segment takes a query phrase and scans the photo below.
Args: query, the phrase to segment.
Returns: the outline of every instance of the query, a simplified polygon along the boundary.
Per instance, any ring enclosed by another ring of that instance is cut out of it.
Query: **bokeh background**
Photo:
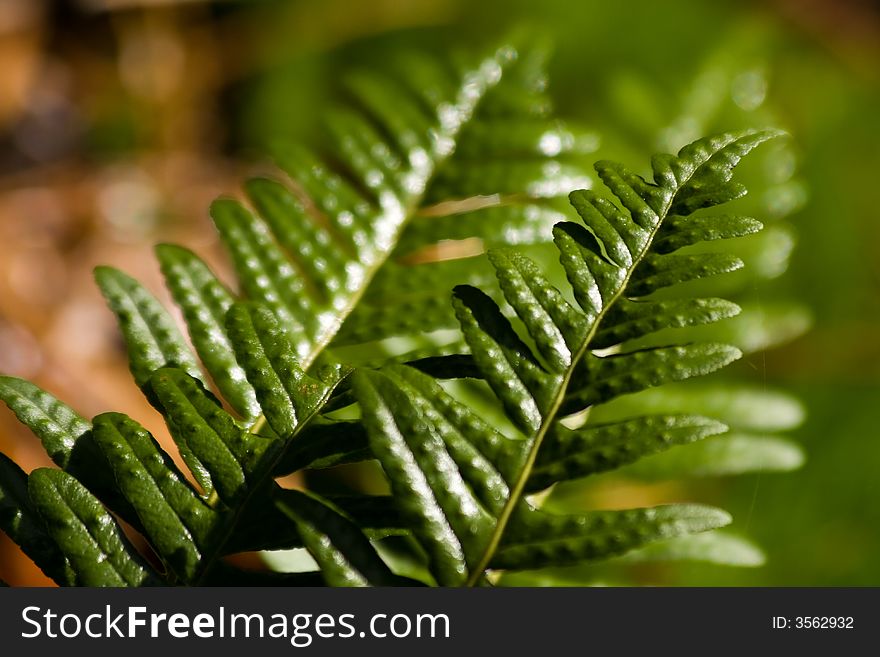
[[[650,152],[673,149],[705,133],[748,125],[778,125],[793,135],[771,171],[757,172],[763,211],[774,220],[776,243],[762,277],[750,279],[751,299],[761,308],[783,309],[748,329],[754,347],[735,375],[757,387],[791,394],[792,434],[808,457],[801,469],[688,482],[685,489],[617,481],[575,491],[581,498],[613,505],[692,496],[732,510],[736,529],[763,546],[767,562],[758,569],[679,564],[645,577],[657,583],[717,585],[880,586],[880,227],[876,180],[880,171],[880,10],[871,2],[828,0],[618,2],[543,0],[257,0],[250,2],[147,0],[0,0],[0,371],[33,380],[88,416],[111,409],[131,414],[161,437],[165,426],[130,380],[120,339],[90,276],[97,263],[119,266],[165,298],[151,246],[160,240],[183,243],[203,254],[222,273],[226,268],[207,217],[208,203],[220,193],[235,193],[244,177],[267,168],[272,143],[311,140],[342,76],[352,65],[381,67],[383,60],[413,46],[434,51],[492,44],[524,26],[555,46],[549,64],[550,89],[560,115],[596,132],[600,156],[641,163]],[[0,448],[28,469],[49,464],[38,443],[3,407],[0,411]],[[48,583],[5,537],[0,537],[0,576],[12,585]]]

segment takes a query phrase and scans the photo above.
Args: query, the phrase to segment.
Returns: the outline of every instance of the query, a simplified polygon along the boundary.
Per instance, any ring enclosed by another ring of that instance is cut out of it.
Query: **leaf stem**
[[[608,312],[624,294],[633,272],[649,251],[659,229],[666,217],[677,193],[684,183],[680,182],[676,193],[671,194],[662,211],[657,213],[658,219],[638,256],[633,258],[633,262],[618,289],[598,313],[590,329],[572,357],[571,363],[557,389],[552,406],[534,436],[523,466],[498,519],[489,542],[478,564],[471,572],[464,586],[473,587],[481,580],[500,543],[503,534],[512,515],[522,496],[544,439],[550,428],[555,422],[576,366],[585,355],[600,325]]]

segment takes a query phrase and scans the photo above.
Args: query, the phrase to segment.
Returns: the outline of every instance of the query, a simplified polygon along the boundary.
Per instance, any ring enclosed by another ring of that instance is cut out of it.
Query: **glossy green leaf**
[[[661,228],[654,243],[654,248],[656,252],[661,254],[670,253],[684,247],[704,241],[709,241],[739,237],[756,233],[763,228],[763,224],[755,219],[749,217],[725,215],[718,216],[706,215],[698,216],[675,216],[670,218]]]
[[[353,92],[363,103],[372,119],[397,141],[390,150],[372,136],[372,129],[345,118],[337,127],[338,141],[354,177],[378,197],[412,185],[406,176],[395,175],[395,157],[436,153],[440,161],[421,198],[427,207],[407,222],[397,239],[396,254],[409,257],[383,266],[359,307],[344,324],[339,340],[350,344],[392,335],[413,335],[442,326],[455,326],[445,300],[451,281],[483,284],[485,268],[469,258],[487,246],[534,243],[547,238],[554,222],[563,218],[559,202],[572,188],[593,184],[583,157],[596,150],[599,141],[594,134],[559,122],[548,113],[551,105],[543,84],[545,52],[537,48],[518,50],[504,47],[480,63],[479,72],[470,72],[470,89],[457,91],[452,69],[411,56],[394,65],[426,76],[415,85],[403,75],[388,81],[365,75],[353,79]],[[443,131],[412,129],[416,126],[428,126],[432,115],[450,92],[457,93],[458,111],[443,111],[440,123],[447,130],[455,130],[454,152],[448,151],[454,140],[443,138]],[[431,252],[437,244],[449,246],[451,240],[461,241],[462,251],[449,250],[439,263]],[[356,223],[359,213],[351,212]]]
[[[420,410],[403,391],[384,375],[378,373],[360,372],[355,375],[354,384],[363,407],[370,410],[363,417],[370,437],[371,449],[386,473],[402,514],[427,551],[432,563],[432,572],[441,585],[462,584],[470,574],[466,555],[480,549],[493,525],[493,518],[470,488],[460,472],[444,438],[449,438],[430,426],[421,416]]]
[[[0,452],[0,529],[48,576],[61,586],[72,586],[76,584],[76,575],[66,557],[47,532],[42,519],[31,501],[28,491],[28,475],[4,454]]]
[[[255,391],[265,417],[276,434],[284,438],[291,436],[300,424],[316,412],[332,390],[332,386],[309,376],[300,367],[294,342],[286,328],[268,308],[252,304],[241,303],[233,306],[227,316],[227,329],[233,341],[237,357]]]
[[[0,398],[13,412],[21,423],[27,426],[41,441],[46,451],[55,463],[63,468],[67,466],[75,445],[91,428],[91,424],[62,402],[32,383],[14,377],[0,376]]]
[[[623,298],[608,315],[605,326],[597,332],[592,345],[599,349],[608,348],[629,340],[640,338],[657,331],[713,323],[739,314],[741,309],[737,304],[722,299],[707,298],[705,299],[680,299],[661,301],[630,301]]]
[[[288,490],[281,495],[278,503],[282,511],[294,521],[306,547],[319,566],[326,583],[333,586],[393,585],[397,583],[396,578],[379,556],[366,537],[356,524],[314,497],[298,491]]]
[[[45,450],[56,464],[75,477],[114,511],[130,523],[137,525],[137,519],[131,507],[117,490],[112,474],[106,467],[106,462],[91,433],[91,423],[55,397],[32,383],[13,377],[0,377],[0,397],[15,414],[17,418],[39,438]]]
[[[44,522],[48,532],[64,554],[80,585],[92,587],[119,587],[148,585],[155,582],[149,567],[129,543],[112,517],[94,497],[75,479],[62,471],[42,468],[33,471],[28,478],[29,496]]]
[[[446,392],[437,382],[412,368],[389,364],[384,370],[424,412],[433,422],[446,443],[447,448],[470,485],[486,506],[495,512],[499,512],[508,494],[507,488],[510,482],[514,481],[523,464],[525,441],[510,438]]]
[[[151,388],[162,406],[168,424],[177,443],[186,446],[207,469],[213,485],[222,500],[232,506],[248,493],[250,479],[258,470],[263,457],[270,445],[270,440],[252,434],[238,426],[235,421],[215,400],[208,396],[199,382],[180,370],[164,368],[154,373],[150,381]]]
[[[191,340],[207,370],[220,391],[239,414],[246,419],[253,420],[259,415],[259,408],[253,390],[248,383],[243,371],[236,361],[234,351],[225,330],[225,315],[234,300],[232,295],[214,275],[203,261],[190,251],[182,247],[168,244],[161,244],[155,248],[167,286],[184,315]]]
[[[573,352],[583,341],[589,328],[583,315],[569,305],[563,296],[540,272],[538,267],[532,260],[511,250],[496,249],[489,252],[489,258],[495,269],[505,298],[514,310],[535,342],[538,353],[554,372],[562,372],[572,365]]]
[[[418,66],[434,78],[418,81],[373,73],[352,76],[351,87],[364,112],[329,112],[327,119],[335,139],[333,165],[321,161],[302,149],[287,149],[279,153],[279,163],[297,183],[296,193],[279,183],[263,179],[251,181],[246,188],[256,214],[231,199],[215,203],[211,214],[234,263],[246,296],[271,308],[286,326],[305,370],[331,339],[394,249],[403,232],[426,199],[446,189],[457,198],[467,196],[467,179],[456,186],[443,181],[460,167],[453,152],[471,124],[480,120],[479,104],[504,82],[507,70],[516,66],[516,51],[502,49],[455,72],[443,66]],[[568,143],[574,138],[558,128],[554,136]],[[419,99],[428,87],[432,89],[430,106]]]
[[[676,190],[671,200],[669,211],[670,215],[686,215],[698,209],[736,198],[743,193],[742,186],[731,180],[733,168],[739,163],[740,159],[761,143],[784,134],[777,130],[760,130],[725,134],[698,140],[682,148],[676,156],[657,155],[652,161],[655,182],[660,185],[668,185]]]
[[[567,429],[561,425],[557,425],[545,441],[533,467],[526,487],[528,491],[539,490],[555,483],[617,468],[678,445],[684,445],[726,431],[727,427],[720,422],[699,416],[681,416],[647,416],[610,424],[595,425],[591,424],[576,430]]]
[[[161,367],[178,367],[198,378],[201,376],[198,364],[171,317],[158,301],[135,280],[119,271],[109,267],[98,267],[95,271],[95,278],[112,311],[116,316],[127,346],[131,372],[138,386],[144,386],[153,371]]]
[[[626,277],[626,269],[610,259],[603,249],[616,248],[620,253],[621,262],[630,262],[632,257],[629,248],[640,249],[647,238],[645,232],[628,219],[621,234],[613,242],[609,239],[602,243],[598,242],[593,233],[575,223],[561,223],[554,227],[554,241],[560,253],[560,260],[577,302],[585,314],[589,325],[593,325],[606,309],[608,303],[621,293]],[[632,243],[632,247],[623,240],[623,234]]]
[[[299,278],[278,247],[265,223],[236,201],[222,198],[212,204],[211,215],[218,230],[230,253],[243,289],[251,299],[257,299],[270,308],[286,326],[295,348],[295,354],[301,358],[309,353],[316,331],[317,314],[305,291],[303,279]]]
[[[30,384],[0,378],[0,393],[66,472],[37,471],[30,479],[31,497],[43,520],[36,524],[22,492],[23,472],[0,460],[0,518],[9,532],[65,583],[134,584],[155,581],[96,498],[70,476],[74,474],[120,516],[130,520],[168,568],[167,583],[210,584],[315,583],[315,573],[251,573],[219,560],[238,551],[307,548],[327,584],[410,584],[387,567],[439,585],[478,585],[492,580],[491,569],[529,569],[612,557],[657,541],[656,555],[701,551],[678,537],[728,523],[723,511],[693,505],[554,516],[528,507],[524,495],[560,481],[642,461],[649,464],[674,454],[691,474],[708,458],[717,470],[753,467],[756,457],[792,467],[797,459],[765,441],[719,452],[720,439],[687,444],[723,430],[723,425],[687,411],[646,417],[645,410],[600,422],[626,396],[639,397],[648,388],[711,372],[739,356],[737,348],[713,342],[654,346],[667,328],[690,330],[736,314],[738,306],[722,300],[689,298],[706,283],[697,279],[739,268],[748,258],[714,249],[700,254],[689,246],[754,233],[761,224],[746,217],[690,213],[740,197],[746,189],[731,178],[732,168],[749,150],[777,133],[750,131],[704,139],[653,160],[651,181],[612,161],[594,165],[603,190],[579,189],[569,197],[582,222],[568,222],[559,200],[574,187],[593,187],[581,160],[598,145],[595,137],[551,118],[540,58],[506,47],[478,60],[394,57],[387,73],[362,72],[347,81],[357,108],[326,111],[330,145],[326,159],[292,147],[278,161],[293,182],[257,178],[246,185],[246,202],[221,198],[210,212],[235,269],[240,299],[222,285],[201,259],[183,248],[164,245],[157,249],[167,284],[183,314],[193,344],[229,410],[203,384],[195,358],[162,306],[135,281],[115,270],[100,267],[95,275],[124,333],[132,372],[166,422],[203,495],[192,486],[144,428],[121,414],[104,414],[91,425]],[[375,458],[389,479],[390,495],[317,496],[281,488],[272,477]],[[538,248],[525,255],[504,247],[550,240],[561,261],[560,275],[549,270]],[[340,364],[350,352],[357,363],[386,361],[378,372],[364,367],[349,380],[350,367]],[[404,544],[414,566],[399,570],[400,559],[383,559]],[[439,384],[427,373],[479,380]],[[723,550],[704,542],[702,553],[718,560]],[[461,338],[441,331],[459,324]],[[563,272],[571,289],[555,287]],[[87,472],[103,471],[103,484]]]
[[[344,305],[347,290],[346,253],[335,242],[333,236],[310,216],[303,202],[281,183],[265,179],[254,179],[247,183],[248,195],[255,208],[268,224],[275,238],[295,264],[301,276],[307,281],[313,295],[317,296],[318,300],[334,308]]]
[[[648,256],[634,272],[626,291],[627,295],[636,297],[648,295],[662,288],[697,279],[735,271],[743,267],[743,262],[735,255],[717,253],[708,253],[704,254],[680,255],[674,254],[668,255]]]
[[[545,370],[525,343],[521,340],[508,320],[493,301],[478,289],[467,286],[457,286],[453,302],[465,337],[477,368],[498,396],[510,416],[524,432],[535,431],[541,425],[543,415],[550,407],[555,386],[561,378]]]
[[[148,432],[134,421],[119,413],[107,413],[94,418],[95,439],[110,463],[121,491],[135,509],[147,536],[159,555],[180,578],[191,582],[199,572],[201,556],[217,516],[197,494]]]
[[[583,360],[580,370],[575,372],[572,389],[567,396],[562,408],[565,413],[575,412],[589,406],[605,402],[624,394],[637,392],[643,389],[710,373],[738,359],[742,355],[738,349],[729,345],[708,343],[671,347],[662,347],[603,357],[589,356]]]

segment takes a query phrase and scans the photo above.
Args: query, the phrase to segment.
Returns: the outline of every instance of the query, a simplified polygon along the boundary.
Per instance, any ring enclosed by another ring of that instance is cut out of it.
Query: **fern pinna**
[[[674,156],[655,156],[653,183],[605,161],[595,167],[613,200],[587,190],[570,194],[584,224],[560,221],[559,192],[582,180],[578,158],[592,148],[590,139],[549,117],[535,61],[506,47],[470,67],[414,57],[391,75],[357,77],[351,84],[360,111],[341,112],[329,120],[337,147],[330,166],[300,150],[280,158],[297,187],[262,178],[246,185],[251,208],[229,198],[215,203],[211,214],[235,266],[242,296],[234,295],[195,254],[179,246],[160,245],[157,253],[170,290],[183,313],[196,356],[159,302],[136,281],[112,268],[97,268],[96,278],[125,336],[133,378],[163,417],[197,486],[192,484],[140,423],[119,413],[105,413],[88,422],[50,394],[21,379],[0,377],[0,397],[37,436],[60,469],[39,468],[29,475],[0,454],[0,526],[52,579],[63,585],[265,584],[396,585],[405,584],[480,585],[495,571],[530,569],[614,556],[655,540],[719,527],[730,521],[726,512],[693,504],[562,516],[538,510],[526,496],[561,481],[614,468],[658,451],[724,431],[722,423],[694,415],[644,416],[606,425],[574,425],[570,416],[626,393],[710,372],[738,357],[734,347],[706,343],[627,351],[624,343],[661,328],[708,323],[737,313],[736,305],[717,299],[650,300],[654,290],[735,268],[741,263],[723,254],[677,255],[671,252],[700,241],[736,237],[760,229],[755,219],[691,214],[745,193],[730,177],[738,159],[775,132],[746,132],[697,141]],[[274,479],[287,473],[376,458],[386,475],[393,495],[326,496],[282,488]],[[521,322],[518,331],[491,298],[474,286],[456,286],[452,306],[436,301],[451,272],[470,282],[486,281],[477,262],[427,263],[405,257],[441,240],[473,238],[484,242],[503,296]],[[340,358],[340,347],[448,325],[456,319],[465,340],[396,355],[377,367]],[[482,378],[495,394],[517,435],[501,433],[429,375]],[[319,568],[313,573],[246,572],[223,561],[231,553],[305,546]],[[540,266],[508,245],[539,242],[552,232],[576,304],[550,283]],[[375,547],[388,535],[401,535],[418,546],[427,570],[417,579],[402,577]],[[146,539],[154,555],[145,559],[121,530],[117,517]],[[382,290],[406,287],[406,278],[426,284],[419,294],[383,299]]]

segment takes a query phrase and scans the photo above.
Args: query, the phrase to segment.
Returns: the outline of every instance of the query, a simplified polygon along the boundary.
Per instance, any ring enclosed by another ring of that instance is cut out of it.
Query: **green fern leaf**
[[[479,60],[448,67],[428,58],[412,57],[383,76],[373,73],[353,76],[350,87],[362,111],[333,113],[327,118],[336,143],[332,167],[303,150],[287,149],[279,154],[279,162],[297,183],[296,189],[269,179],[252,180],[245,186],[252,210],[231,199],[218,200],[210,213],[232,259],[243,295],[272,310],[283,324],[300,368],[308,372],[339,332],[343,343],[379,339],[395,333],[432,330],[455,321],[446,303],[426,301],[435,311],[424,313],[425,296],[408,302],[414,312],[390,312],[397,300],[369,293],[377,274],[396,286],[420,269],[435,288],[445,294],[447,286],[444,267],[408,267],[388,260],[401,254],[397,243],[405,238],[411,251],[445,238],[436,232],[434,218],[461,213],[454,203],[445,210],[431,209],[431,219],[421,220],[420,207],[447,199],[464,199],[477,194],[502,193],[493,211],[498,225],[525,207],[539,212],[545,235],[551,226],[545,210],[506,193],[505,180],[517,193],[523,186],[535,189],[526,198],[542,198],[555,183],[556,197],[571,187],[560,175],[565,159],[592,151],[596,139],[566,128],[550,117],[543,85],[543,56],[538,49],[524,55],[507,46]],[[258,429],[262,424],[255,395],[237,359],[224,317],[235,299],[200,259],[183,248],[161,244],[157,251],[168,286],[182,311],[194,346],[220,393],[243,419]],[[159,367],[177,367],[201,379],[195,359],[158,302],[129,277],[106,267],[95,272],[126,337],[132,371],[141,387]],[[184,457],[206,491],[212,488],[204,466],[184,448]],[[499,236],[489,223],[479,222],[473,236]],[[418,318],[420,322],[394,327],[388,316]],[[518,167],[530,183],[517,186],[514,179]],[[476,161],[467,141],[476,143],[484,160]],[[488,176],[487,157],[498,174]],[[573,169],[573,181],[589,181]],[[478,281],[471,270],[463,279]],[[374,305],[364,297],[382,300]]]
[[[691,504],[680,504],[641,509],[596,512],[582,515],[560,516],[532,510],[515,515],[511,520],[509,529],[489,565],[494,568],[512,570],[525,570],[545,567],[570,565],[587,560],[596,560],[616,556],[653,541],[713,529],[729,524],[731,518],[726,512],[710,507]]]
[[[288,438],[313,415],[321,408],[341,376],[341,372],[331,367],[324,375],[327,380],[321,381],[306,374],[296,356],[296,342],[291,337],[287,326],[283,326],[277,315],[267,308],[251,304],[235,304],[227,314],[227,328],[235,346],[237,357],[254,389],[268,424],[278,436]]]
[[[597,139],[585,131],[565,126],[549,114],[550,106],[543,82],[545,53],[538,47],[518,52],[512,49],[499,51],[500,79],[487,93],[471,119],[464,125],[453,156],[446,161],[425,193],[429,206],[408,222],[399,238],[394,261],[384,265],[355,311],[344,323],[334,344],[362,343],[390,336],[411,336],[418,339],[421,333],[455,325],[455,318],[442,298],[447,294],[450,280],[481,285],[492,272],[472,256],[493,245],[541,243],[549,237],[553,223],[564,218],[560,203],[571,188],[592,184],[583,157],[596,149]],[[462,254],[452,251],[451,260],[436,262],[422,254],[451,240],[466,245]],[[433,68],[426,64],[406,68]],[[443,75],[432,71],[433,79]]]
[[[264,224],[237,202],[230,200],[219,200],[212,205],[211,215],[220,234],[228,248],[244,291],[253,299],[258,299],[273,311],[285,325],[294,342],[294,355],[300,359],[308,357],[316,334],[319,314],[306,298],[303,278],[298,276],[277,247]]]
[[[698,416],[646,416],[609,424],[591,424],[577,430],[570,430],[559,424],[548,435],[531,471],[525,491],[536,491],[546,488],[554,483],[614,469],[641,460],[650,455],[660,453],[676,445],[684,445],[727,431],[726,425],[711,419]]]
[[[618,396],[639,391],[666,383],[708,374],[738,359],[742,354],[735,346],[713,343],[698,343],[671,347],[661,347],[602,357],[587,355],[572,376],[571,384],[572,390],[566,396],[561,408],[563,413],[575,412],[583,408],[608,401]]]
[[[529,346],[491,298],[471,286],[457,286],[452,302],[475,366],[524,438],[520,444],[521,466],[505,477],[490,457],[469,471],[458,464],[456,456],[467,450],[460,431],[451,431],[445,418],[420,405],[408,389],[387,375],[359,373],[355,383],[372,449],[388,476],[401,512],[431,558],[431,568],[439,583],[479,583],[487,567],[510,567],[519,560],[499,557],[517,518],[540,518],[539,511],[524,511],[522,494],[526,491],[547,435],[555,435],[560,419],[625,394],[711,372],[739,357],[739,351],[732,346],[708,343],[647,349],[603,356],[593,353],[595,338],[622,301],[632,303],[659,288],[730,269],[733,260],[721,254],[679,256],[655,254],[651,246],[665,220],[741,196],[745,189],[731,181],[732,169],[742,156],[777,133],[767,131],[732,134],[701,140],[682,149],[677,156],[658,156],[653,159],[654,183],[649,183],[615,163],[599,162],[596,171],[623,209],[592,192],[574,192],[571,199],[586,225],[562,224],[553,229],[562,264],[580,310],[575,310],[526,257],[496,250],[489,253],[503,294],[535,349]],[[727,516],[719,511],[685,507],[682,521],[673,520],[674,509],[643,517],[645,534],[632,536],[621,551],[650,540],[671,536],[669,526],[699,531],[726,524]],[[547,553],[546,561],[599,557],[602,551],[586,542],[579,552],[580,539],[561,530],[560,551]],[[541,520],[534,536],[552,536],[551,527]],[[712,237],[728,234],[723,230],[687,233]],[[475,420],[471,412],[463,414],[465,426]],[[693,525],[683,519],[694,513]],[[535,561],[544,564],[537,548]],[[493,491],[482,498],[476,491]]]
[[[607,327],[597,332],[594,343],[597,349],[608,348],[658,331],[712,323],[738,315],[741,308],[736,304],[719,298],[700,298],[696,299],[679,299],[659,301],[629,301],[622,298],[614,311],[607,315]]]
[[[216,512],[206,505],[147,431],[137,423],[121,414],[107,413],[94,419],[94,435],[113,470],[121,492],[135,509],[147,536],[159,555],[183,581],[193,581],[199,573],[202,553],[206,546],[215,521]]]
[[[135,280],[118,270],[108,267],[98,267],[95,271],[95,278],[111,309],[117,318],[128,348],[130,369],[138,386],[144,386],[153,371],[161,367],[179,367],[194,376],[200,377],[200,369],[193,354],[184,341],[173,320],[159,302]]]
[[[156,247],[157,256],[167,285],[178,306],[182,309],[192,341],[202,362],[220,391],[238,413],[248,421],[254,421],[260,413],[255,395],[235,357],[234,350],[225,331],[225,319],[228,309],[234,302],[233,296],[217,279],[204,262],[189,250],[175,245],[163,244]]]
[[[77,582],[75,573],[66,557],[46,531],[44,524],[30,498],[28,491],[28,475],[4,454],[0,453],[0,527],[44,573],[61,586],[74,586]]]
[[[150,381],[151,388],[162,407],[170,429],[177,443],[185,446],[204,465],[221,500],[232,507],[249,493],[253,475],[259,471],[263,457],[270,452],[271,441],[243,430],[235,421],[204,389],[199,382],[180,370],[165,368],[154,373]]]
[[[77,479],[124,519],[137,527],[138,521],[133,509],[119,493],[112,475],[106,466],[106,460],[94,440],[91,423],[55,397],[32,383],[13,377],[2,376],[0,380],[0,397],[15,414],[17,418],[39,438],[45,450],[56,464]]]
[[[333,586],[395,585],[401,583],[375,551],[357,525],[322,502],[307,494],[288,489],[279,498],[278,505],[285,514],[293,520],[306,547],[321,568],[321,572],[327,584]]]
[[[0,376],[0,398],[13,412],[21,423],[25,425],[39,438],[48,454],[56,464],[63,468],[68,465],[76,445],[91,430],[91,424],[58,399],[31,383],[14,377]]]
[[[92,587],[107,586],[118,587],[147,585],[157,583],[155,575],[126,539],[117,524],[97,499],[92,496],[78,481],[62,471],[42,468],[32,472],[28,479],[29,496],[44,522],[49,534],[63,552],[79,584]]]
[[[476,477],[487,501],[503,502],[508,487],[494,468],[463,436],[460,428],[448,423],[448,419],[437,413],[432,413],[433,426],[426,419],[429,401],[414,395],[412,390],[379,373],[359,372],[355,384],[361,405],[366,410],[364,420],[369,433],[371,450],[385,470],[402,515],[432,559],[434,576],[441,585],[457,585],[463,583],[474,564],[467,562],[467,556],[484,550],[493,529],[492,515],[486,511],[476,489],[472,489],[460,468],[470,456],[470,473]]]
[[[654,242],[654,250],[660,254],[670,253],[684,247],[693,245],[700,242],[734,238],[757,233],[763,229],[763,223],[749,217],[724,215],[717,216],[710,215],[706,216],[682,217],[671,217],[660,229]]]
[[[261,179],[249,182],[245,188],[256,215],[230,199],[217,202],[212,209],[212,217],[231,255],[245,295],[271,308],[286,326],[301,368],[308,370],[336,333],[394,250],[401,235],[426,200],[432,196],[452,156],[468,125],[477,120],[480,103],[501,83],[517,58],[514,52],[503,49],[472,65],[466,66],[451,76],[449,71],[423,61],[417,68],[430,78],[417,80],[398,76],[361,75],[353,78],[351,87],[364,112],[338,112],[328,117],[340,167],[329,167],[303,150],[287,149],[279,154],[279,162],[305,193],[297,195],[279,182]],[[425,104],[422,94],[431,87],[433,104]],[[457,188],[450,194],[460,197],[468,195]]]
[[[358,108],[327,113],[333,149],[326,161],[294,148],[280,154],[279,163],[295,185],[260,178],[246,183],[247,203],[221,198],[210,212],[236,272],[240,296],[232,293],[196,254],[169,244],[156,248],[162,271],[214,390],[170,315],[139,283],[115,269],[98,267],[95,277],[122,329],[134,380],[163,417],[198,487],[191,485],[145,428],[122,414],[106,413],[89,422],[35,385],[0,377],[0,398],[35,432],[62,471],[38,470],[28,477],[6,458],[0,459],[0,525],[59,583],[121,586],[159,583],[389,585],[412,584],[382,539],[400,536],[428,559],[430,575],[418,565],[416,578],[447,586],[488,582],[490,569],[527,569],[614,557],[659,540],[671,554],[688,546],[679,537],[728,523],[725,512],[695,505],[557,515],[539,511],[525,495],[566,480],[639,463],[695,475],[711,460],[717,473],[756,465],[743,456],[743,439],[765,456],[784,453],[784,445],[736,435],[699,442],[726,429],[700,409],[615,414],[624,395],[643,396],[649,388],[708,373],[739,357],[737,348],[720,343],[672,344],[657,341],[668,329],[689,330],[736,314],[740,307],[717,298],[670,298],[669,292],[700,289],[699,279],[742,267],[739,257],[720,252],[677,254],[684,246],[754,233],[761,224],[747,217],[690,213],[741,196],[746,190],[730,178],[737,161],[773,133],[748,132],[701,140],[673,155],[654,157],[652,183],[611,162],[599,162],[595,169],[614,199],[587,190],[570,194],[584,225],[566,222],[559,197],[573,187],[590,185],[578,159],[595,147],[594,139],[549,117],[540,60],[506,47],[479,61],[444,64],[422,57],[396,59],[388,74],[357,74],[349,83]],[[376,458],[389,479],[391,495],[324,495],[282,490],[275,476]],[[235,552],[306,547],[321,573],[251,573],[220,560]],[[473,388],[493,395],[507,419],[497,424],[445,389],[431,376],[480,378]],[[506,246],[548,241],[552,237],[571,291],[559,289],[537,263]],[[133,550],[100,500],[143,535],[167,570],[161,578]],[[396,336],[410,338],[388,361],[356,346]],[[449,240],[462,240],[451,260],[436,261],[429,251]],[[462,336],[444,344],[426,333],[458,324]],[[356,354],[357,372],[342,364],[342,353]],[[456,286],[451,306],[445,299],[452,280],[471,284]],[[384,366],[376,372],[362,366],[374,358]]]

